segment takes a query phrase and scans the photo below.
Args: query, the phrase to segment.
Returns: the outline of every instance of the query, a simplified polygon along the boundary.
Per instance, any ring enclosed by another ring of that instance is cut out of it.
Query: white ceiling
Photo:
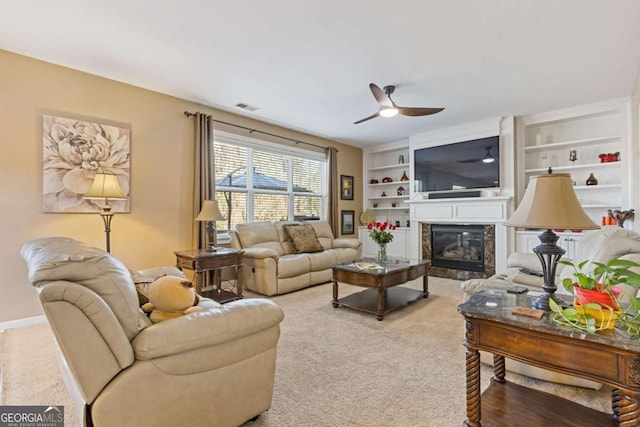
[[[102,2],[81,0],[0,0],[0,48],[302,131],[359,146],[400,140],[421,132],[499,116],[535,113],[630,95],[640,66],[640,0],[392,0],[269,0],[111,0]],[[372,82],[381,87],[395,83],[394,101],[400,106],[447,107],[439,114],[423,117],[377,118],[354,126],[353,122],[376,112],[378,107],[367,85]],[[250,114],[233,106],[241,101],[260,108]]]

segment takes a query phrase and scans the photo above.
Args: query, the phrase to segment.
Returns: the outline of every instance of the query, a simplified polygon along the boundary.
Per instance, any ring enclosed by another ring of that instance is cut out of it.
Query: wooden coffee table
[[[403,307],[422,298],[428,298],[428,269],[430,265],[430,260],[406,259],[390,259],[385,262],[378,262],[374,259],[364,259],[356,263],[351,262],[333,266],[333,297],[332,304],[334,308],[344,306],[376,315],[377,320],[382,321],[385,314]],[[338,299],[338,281],[346,284],[368,288],[360,292]],[[423,276],[423,291],[419,290],[398,286]],[[366,268],[367,264],[371,265],[375,264],[379,268]]]

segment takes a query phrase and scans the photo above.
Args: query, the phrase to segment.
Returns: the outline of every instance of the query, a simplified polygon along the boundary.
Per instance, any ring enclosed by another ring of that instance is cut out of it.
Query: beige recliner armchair
[[[41,303],[55,336],[61,368],[74,403],[86,425],[103,426],[237,426],[270,408],[274,382],[276,352],[283,312],[275,303],[265,299],[246,299],[222,305],[208,299],[202,299],[200,305],[204,310],[178,318],[152,324],[140,309],[135,287],[129,270],[114,256],[73,239],[55,237],[34,240],[24,244],[20,254],[27,263],[29,280],[38,290]]]

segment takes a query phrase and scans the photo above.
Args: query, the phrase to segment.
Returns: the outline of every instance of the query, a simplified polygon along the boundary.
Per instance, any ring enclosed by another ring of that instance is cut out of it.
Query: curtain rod
[[[239,128],[246,130],[248,130],[250,134],[255,132],[287,140],[294,142],[297,144],[304,144],[312,146],[326,150],[329,148],[314,144],[275,134],[235,124],[219,120],[212,119],[213,122],[219,123]],[[184,110],[184,115],[187,117],[192,117],[200,112],[192,113]]]

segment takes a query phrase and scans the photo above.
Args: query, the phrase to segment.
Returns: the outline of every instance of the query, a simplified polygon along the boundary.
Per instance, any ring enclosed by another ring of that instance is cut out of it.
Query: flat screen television
[[[417,191],[422,192],[447,191],[456,190],[500,187],[500,179],[499,136],[490,137],[414,150],[414,177],[417,183]]]

